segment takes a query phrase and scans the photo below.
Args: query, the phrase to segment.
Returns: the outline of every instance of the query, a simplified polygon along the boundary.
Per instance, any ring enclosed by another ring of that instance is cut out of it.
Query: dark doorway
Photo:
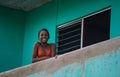
[[[110,9],[105,11],[104,11],[97,14],[91,16],[84,19],[84,23],[83,34],[83,47],[97,43],[103,41],[108,40],[110,37],[110,18],[111,10]]]

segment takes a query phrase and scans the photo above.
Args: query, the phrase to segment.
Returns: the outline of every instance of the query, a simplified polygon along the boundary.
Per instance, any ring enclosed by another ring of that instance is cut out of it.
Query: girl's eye
[[[42,36],[44,35],[39,35]]]
[[[49,36],[45,34],[41,34],[43,35],[39,35],[42,36]]]

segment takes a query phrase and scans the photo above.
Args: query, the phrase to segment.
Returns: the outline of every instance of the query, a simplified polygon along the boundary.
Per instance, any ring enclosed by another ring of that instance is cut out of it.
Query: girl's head
[[[39,41],[40,39],[42,43],[47,43],[47,42],[49,38],[49,33],[47,29],[41,29],[38,34]]]

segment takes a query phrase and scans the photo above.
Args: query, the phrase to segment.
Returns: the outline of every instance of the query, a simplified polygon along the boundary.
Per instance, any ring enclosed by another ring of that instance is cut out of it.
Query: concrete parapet
[[[45,60],[31,64],[18,68],[8,71],[1,73],[0,72],[0,77],[108,77],[106,76],[113,77],[120,77],[119,71],[120,71],[120,37],[118,38],[117,38],[109,40],[99,43],[76,50],[62,55],[59,55],[57,59],[55,59],[55,57]]]

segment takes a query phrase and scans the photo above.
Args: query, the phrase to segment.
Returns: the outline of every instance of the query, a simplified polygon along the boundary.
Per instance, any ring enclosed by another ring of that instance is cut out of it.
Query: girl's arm
[[[56,48],[55,44],[51,44],[51,46],[52,56],[53,58],[56,54]]]
[[[38,49],[39,43],[35,43],[33,52],[32,59],[32,63],[36,62],[50,58],[50,57],[47,56],[38,58],[37,53],[38,53]]]

